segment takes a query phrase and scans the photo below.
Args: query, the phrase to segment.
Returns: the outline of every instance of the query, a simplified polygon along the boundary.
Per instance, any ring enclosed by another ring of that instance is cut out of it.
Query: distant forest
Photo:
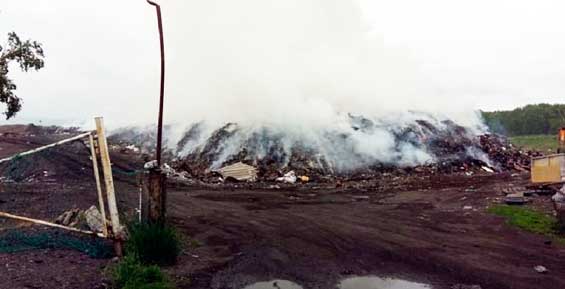
[[[503,134],[510,136],[531,135],[548,134],[552,135],[557,133],[560,127],[565,127],[565,104],[536,104],[532,105],[528,105],[509,111],[505,111],[481,112],[486,123],[492,132]]]

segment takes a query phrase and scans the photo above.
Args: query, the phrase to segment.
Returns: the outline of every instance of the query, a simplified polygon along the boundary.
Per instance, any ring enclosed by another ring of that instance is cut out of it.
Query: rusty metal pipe
[[[157,138],[156,158],[159,169],[161,165],[162,136],[163,118],[164,94],[165,68],[165,61],[164,42],[162,21],[161,10],[159,5],[153,1],[147,0],[150,5],[155,6],[157,15],[159,35],[160,37],[161,66],[160,94],[159,105],[158,123]]]

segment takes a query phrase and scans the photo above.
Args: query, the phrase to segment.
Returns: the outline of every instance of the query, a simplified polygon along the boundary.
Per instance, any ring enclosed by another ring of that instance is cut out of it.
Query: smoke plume
[[[337,169],[349,169],[377,162],[405,165],[420,164],[434,161],[434,155],[422,144],[423,140],[415,137],[398,138],[404,129],[417,127],[417,120],[425,120],[441,130],[447,129],[446,121],[467,127],[469,135],[481,131],[483,126],[475,112],[453,99],[441,99],[434,95],[435,89],[427,85],[426,78],[411,59],[409,47],[389,47],[383,39],[372,33],[356,1],[350,0],[291,0],[281,1],[247,0],[235,1],[221,0],[164,2],[168,65],[166,118],[170,125],[167,130],[167,146],[180,157],[203,151],[219,128],[227,129],[229,136],[216,146],[212,167],[219,166],[244,149],[253,151],[255,159],[274,153],[275,148],[284,152],[280,157],[288,159],[296,147],[308,148],[330,167]],[[250,149],[251,140],[262,143]],[[229,122],[235,125],[225,127]]]

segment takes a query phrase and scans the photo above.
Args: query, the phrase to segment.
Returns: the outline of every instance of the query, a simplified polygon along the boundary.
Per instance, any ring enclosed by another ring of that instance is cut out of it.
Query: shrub
[[[113,279],[115,288],[124,289],[174,289],[174,287],[162,272],[160,268],[155,265],[145,266],[139,263],[139,261],[133,256],[126,256],[115,268],[113,271]]]
[[[125,244],[126,254],[132,255],[143,264],[172,265],[176,262],[177,257],[180,252],[180,240],[179,236],[174,228],[165,224],[151,223],[134,223],[129,226],[129,238]]]

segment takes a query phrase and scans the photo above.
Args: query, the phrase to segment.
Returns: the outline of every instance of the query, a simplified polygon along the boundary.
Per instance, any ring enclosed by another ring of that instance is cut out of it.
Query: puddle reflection
[[[260,282],[244,287],[244,289],[302,289],[304,288],[290,281],[284,280],[271,280],[273,281],[264,282]]]
[[[386,278],[372,277],[368,276],[366,277],[354,277],[342,280],[338,286],[339,289],[429,289],[433,288],[430,285],[391,278]]]

